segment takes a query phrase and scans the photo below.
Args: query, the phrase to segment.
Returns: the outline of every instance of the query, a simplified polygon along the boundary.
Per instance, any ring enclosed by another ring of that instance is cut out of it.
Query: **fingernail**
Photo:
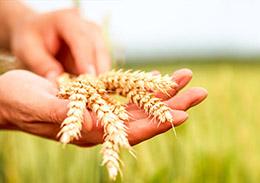
[[[96,71],[94,65],[91,64],[87,66],[87,73],[91,75],[96,76]]]
[[[51,71],[46,74],[46,78],[51,81],[55,81],[56,79],[59,75],[60,74],[56,71]]]

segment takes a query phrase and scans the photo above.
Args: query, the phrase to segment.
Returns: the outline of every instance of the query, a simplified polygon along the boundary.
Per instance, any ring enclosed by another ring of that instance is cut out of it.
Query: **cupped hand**
[[[170,91],[168,91],[168,95],[160,93],[157,93],[154,95],[160,98],[172,109],[172,113],[174,121],[174,126],[176,127],[182,124],[188,117],[186,110],[202,102],[207,96],[208,92],[204,88],[198,87],[193,87],[181,93],[177,93],[188,84],[192,78],[192,71],[188,69],[180,69],[173,73],[173,78],[178,85],[178,87]],[[135,145],[141,142],[149,139],[155,136],[165,132],[172,128],[172,124],[168,122],[158,125],[158,121],[150,119],[144,110],[140,109],[134,104],[127,104],[127,110],[131,119],[127,122],[128,130],[128,139],[131,145]],[[82,136],[83,138],[76,142],[77,145],[84,146],[95,145],[103,142],[103,133],[101,128],[94,126],[94,128],[100,128],[97,133],[93,134],[85,129],[83,129]],[[85,143],[85,138],[92,139],[92,143]]]
[[[68,10],[63,10],[42,14],[30,14],[14,25],[11,30],[11,47],[14,54],[32,71],[53,81],[58,75],[64,71],[76,74],[88,73],[91,74],[97,74],[109,70],[111,63],[107,49],[103,37],[101,28],[97,25],[91,22],[82,19],[76,9],[72,9]]]
[[[13,129],[22,131],[55,140],[57,140],[57,134],[60,129],[60,125],[66,117],[68,101],[56,98],[57,88],[51,82],[30,72],[17,70],[8,72],[0,77],[0,115],[2,123],[0,127],[8,129]],[[134,145],[148,139],[153,137],[170,129],[173,126],[168,122],[158,125],[159,124],[150,120],[143,110],[139,109],[135,105],[129,104],[127,109],[131,116],[133,116],[127,124],[128,128],[128,138],[131,145]],[[174,125],[177,126],[181,124],[186,120],[188,116],[185,110],[199,103],[205,99],[207,95],[207,90],[197,87],[195,88],[191,88],[184,92],[169,98],[160,94],[156,94],[165,99],[165,103],[172,108],[172,113],[174,120]],[[94,114],[86,110],[84,121],[84,124],[88,124],[90,120],[92,124],[91,126],[83,125],[82,138],[71,143],[81,146],[91,146],[99,144],[103,142],[103,130],[101,126],[96,126],[96,119]],[[191,70],[183,69],[175,72],[173,75],[176,81],[179,85],[176,91],[170,91],[173,96],[179,90],[184,87],[190,80],[192,76]]]

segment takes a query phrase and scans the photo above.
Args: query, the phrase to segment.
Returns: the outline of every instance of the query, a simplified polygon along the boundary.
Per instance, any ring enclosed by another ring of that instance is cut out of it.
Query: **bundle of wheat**
[[[67,118],[62,123],[60,132],[57,134],[61,142],[65,144],[81,137],[80,133],[82,129],[83,117],[86,107],[95,113],[98,120],[104,128],[104,142],[102,146],[101,152],[103,155],[103,160],[102,164],[107,167],[110,178],[114,181],[120,170],[120,163],[119,152],[121,147],[133,152],[127,138],[127,129],[125,123],[128,119],[128,114],[125,108],[125,106],[118,101],[110,97],[110,94],[116,94],[124,96],[130,101],[147,112],[148,116],[152,116],[157,119],[160,123],[169,122],[173,123],[173,119],[168,106],[167,106],[151,93],[161,91],[159,92],[167,93],[167,91],[177,86],[170,76],[152,75],[153,74],[137,71],[114,71],[114,70],[104,74],[97,78],[94,78],[88,75],[81,75],[77,77],[68,74],[64,74],[58,79],[59,89],[58,97],[71,100],[70,101],[68,108]]]

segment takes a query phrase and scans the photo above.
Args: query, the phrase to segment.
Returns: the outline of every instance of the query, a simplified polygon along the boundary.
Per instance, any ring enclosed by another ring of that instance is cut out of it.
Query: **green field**
[[[178,182],[183,183],[200,182],[260,182],[260,142],[259,138],[260,122],[259,118],[260,114],[260,63],[250,62],[209,62],[197,63],[179,62],[173,64],[133,65],[126,66],[129,68],[151,70],[156,69],[168,74],[179,68],[186,67],[193,70],[194,78],[188,87],[195,86],[205,87],[209,93],[207,100],[197,107],[190,110],[188,122],[177,128],[177,139],[171,131],[135,146],[137,161],[124,151],[122,159],[126,162],[123,171],[124,177],[117,182],[139,183],[146,182]],[[99,152],[100,146],[92,148],[81,148],[71,145],[64,149],[58,143],[18,132],[1,131],[0,136],[0,182],[31,182],[38,183],[54,182],[108,182],[105,168],[100,166],[101,158]]]

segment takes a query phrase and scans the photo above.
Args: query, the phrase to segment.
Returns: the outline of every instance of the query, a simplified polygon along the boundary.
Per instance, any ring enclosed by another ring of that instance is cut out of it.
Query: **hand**
[[[57,90],[53,84],[47,80],[27,71],[10,71],[0,77],[0,113],[2,125],[0,127],[8,129],[13,129],[22,131],[55,140],[58,140],[56,136],[60,129],[60,125],[66,117],[68,101],[59,99],[56,96]],[[128,112],[137,119],[133,120],[130,120],[127,124],[129,128],[128,133],[129,142],[133,145],[143,141],[166,131],[172,127],[170,123],[164,123],[159,126],[155,123],[151,123],[146,114],[135,106],[131,104],[128,107]],[[186,120],[188,116],[185,110],[201,102],[208,95],[204,88],[191,88],[185,92],[177,95],[165,101],[173,110],[172,112],[175,126],[178,126]],[[102,127],[94,125],[96,123],[95,116],[86,110],[84,124],[90,124],[86,122],[92,120],[92,125],[90,126],[83,125],[82,138],[72,143],[82,146],[90,146],[102,143],[103,139],[103,131]],[[191,78],[191,71],[187,70],[179,70],[174,73],[175,78],[179,86],[178,90],[185,86]]]
[[[158,97],[162,98],[167,105],[172,109],[172,113],[174,120],[174,127],[181,125],[188,117],[188,115],[185,111],[203,101],[207,96],[207,92],[204,88],[196,87],[190,88],[184,92],[177,94],[181,89],[187,85],[192,78],[192,71],[188,69],[181,69],[174,72],[173,77],[178,84],[178,88],[168,92],[172,97],[161,93],[154,94]],[[127,109],[128,113],[133,117],[127,124],[128,128],[128,139],[131,145],[135,145],[141,142],[151,138],[157,135],[165,132],[172,128],[172,124],[168,122],[162,123],[158,126],[158,123],[152,121],[143,110],[140,110],[137,106],[133,104],[128,104]],[[102,143],[103,139],[103,132],[101,128],[94,125],[94,131],[90,131],[83,129],[82,135],[82,139],[76,142],[79,146],[88,146],[97,144]],[[88,139],[92,141],[88,141]]]
[[[58,75],[64,71],[76,74],[88,73],[93,74],[97,74],[109,70],[111,63],[107,49],[102,34],[101,28],[92,22],[86,21],[80,17],[76,9],[72,9],[70,10],[64,10],[52,12],[44,14],[37,14],[33,13],[18,21],[11,29],[11,47],[14,54],[31,70],[36,73],[49,79],[54,80]]]

